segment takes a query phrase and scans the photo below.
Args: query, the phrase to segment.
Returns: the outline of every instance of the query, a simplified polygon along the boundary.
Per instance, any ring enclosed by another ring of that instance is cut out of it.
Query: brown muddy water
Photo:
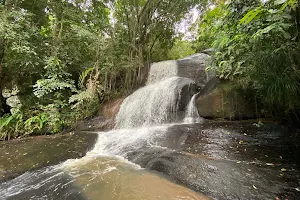
[[[83,132],[74,134],[77,139],[52,140],[51,146],[57,146],[54,144],[66,143],[52,148],[42,141],[40,146],[27,140],[23,145],[10,145],[10,152],[22,147],[27,154],[16,157],[9,166],[19,165],[17,161],[25,161],[29,159],[39,161],[39,151],[49,152],[46,164],[34,168],[28,168],[27,172],[17,171],[19,176],[15,177],[11,176],[0,183],[0,199],[101,199],[105,200],[114,199],[119,200],[182,199],[189,200],[200,199],[299,199],[300,193],[299,158],[299,136],[297,131],[292,131],[275,124],[266,124],[259,126],[249,122],[219,122],[205,121],[204,123],[188,124],[176,124],[92,133]],[[75,146],[78,151],[71,157],[58,155],[64,155],[67,149],[71,150]],[[30,151],[30,145],[24,147],[29,143],[36,147],[35,153]],[[2,158],[0,163],[3,169],[8,166]],[[85,142],[75,143],[80,140]],[[7,149],[8,143],[4,143]]]

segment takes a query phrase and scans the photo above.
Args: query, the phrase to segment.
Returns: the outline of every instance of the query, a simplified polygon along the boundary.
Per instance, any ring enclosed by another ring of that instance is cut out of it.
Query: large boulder
[[[147,82],[148,85],[174,76],[189,78],[196,82],[200,87],[204,87],[207,82],[212,78],[216,76],[214,72],[207,72],[206,69],[210,62],[211,58],[210,56],[204,53],[199,53],[179,60],[175,60],[163,61],[151,64]]]
[[[219,82],[214,79],[210,82],[204,87],[204,91],[200,93],[200,95],[196,102],[199,113],[201,117],[215,119],[220,118],[233,120],[231,119],[252,119],[256,117],[255,106],[254,100],[244,91],[236,88],[234,84],[230,82],[224,81]]]
[[[102,106],[101,113],[104,117],[113,119],[113,120],[115,119],[117,114],[118,114],[120,107],[125,98],[126,97],[120,97],[122,98],[118,98],[113,100],[106,103]]]
[[[212,71],[207,71],[206,69],[208,66],[210,62],[211,58],[209,55],[203,53],[199,53],[179,60],[177,61],[178,67],[178,76],[182,77],[186,77],[191,79],[195,81],[199,86],[204,87],[207,82],[214,77],[215,77],[215,73]]]

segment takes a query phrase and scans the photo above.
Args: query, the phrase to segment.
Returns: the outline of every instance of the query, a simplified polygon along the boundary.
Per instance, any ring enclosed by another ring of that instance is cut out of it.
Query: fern
[[[40,131],[45,125],[48,121],[49,119],[47,117],[45,112],[43,112],[41,113],[36,116],[34,116],[28,119],[24,122],[25,128],[27,130],[29,131],[24,135],[32,133],[37,130]]]
[[[21,133],[23,125],[23,114],[21,113],[17,113],[12,115],[9,114],[5,115],[1,118],[0,119],[0,140],[10,139],[11,137],[15,137],[19,135]]]
[[[84,87],[85,80],[89,73],[90,74],[93,70],[94,72],[94,67],[92,67],[87,69],[83,72],[82,72],[79,78],[79,86],[82,90]]]

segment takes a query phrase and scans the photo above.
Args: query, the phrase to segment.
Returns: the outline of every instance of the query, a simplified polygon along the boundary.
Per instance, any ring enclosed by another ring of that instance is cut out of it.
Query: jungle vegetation
[[[274,0],[264,1],[254,0],[248,1],[244,0],[228,1],[216,0],[212,1],[204,0],[0,0],[0,141],[26,135],[56,133],[73,126],[75,122],[96,114],[101,104],[113,98],[128,94],[143,84],[145,72],[151,62],[169,59],[177,59],[213,47],[212,63],[210,69],[216,71],[219,78],[232,80],[239,87],[251,91],[256,100],[262,115],[275,117],[286,116],[296,120],[299,116],[300,105],[299,38],[300,22],[299,2],[295,0]],[[198,30],[194,41],[186,40],[177,32],[176,27],[190,13],[191,9],[197,9],[199,17],[192,27]]]
[[[259,116],[276,118],[294,125],[300,124],[300,26],[300,3],[296,0],[270,0],[266,1],[256,0],[238,0],[234,1],[219,1],[205,11],[199,21],[198,37],[194,44],[198,52],[208,48],[213,48],[213,61],[210,68],[216,71],[219,78],[229,80],[233,82],[239,87],[250,92],[254,98],[257,104],[257,112]]]

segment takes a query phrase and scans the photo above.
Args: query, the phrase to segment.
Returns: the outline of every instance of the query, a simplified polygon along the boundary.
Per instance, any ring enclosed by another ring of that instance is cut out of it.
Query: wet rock
[[[27,171],[38,169],[43,167],[57,164],[68,159],[72,159],[83,157],[93,146],[97,138],[97,134],[88,133],[74,133],[72,132],[64,135],[48,136],[39,136],[27,138],[8,141],[4,141],[0,142],[0,182],[9,179],[13,178]]]
[[[171,180],[181,184],[215,199],[277,199],[297,199],[299,194],[296,189],[300,183],[299,170],[296,164],[293,154],[299,155],[299,152],[292,152],[290,147],[296,145],[300,141],[291,141],[289,136],[290,130],[275,124],[266,124],[259,127],[252,125],[253,123],[248,121],[242,122],[213,122],[207,121],[202,124],[176,125],[169,128],[165,136],[165,141],[159,144],[165,148],[154,146],[127,153],[127,158],[145,168],[157,171],[163,174]]]
[[[185,112],[186,108],[186,107],[194,94],[198,93],[200,90],[199,86],[197,84],[193,83],[192,84],[186,85],[182,87],[181,93],[179,97],[179,106],[178,111],[180,111]]]
[[[203,96],[208,94],[217,87],[220,81],[218,78],[214,77],[215,78],[210,79],[202,89],[201,87],[201,90],[199,94],[199,96]]]
[[[116,99],[108,102],[103,105],[101,109],[101,113],[104,117],[109,118],[115,119],[115,118],[119,111],[121,105],[125,98],[126,97],[123,97]]]
[[[212,78],[215,77],[215,73],[211,71],[207,73],[206,68],[207,68],[210,61],[210,56],[206,54],[200,53],[201,54],[196,54],[179,60],[177,61],[178,65],[178,76],[190,78],[196,82],[199,86],[204,87],[207,82]]]
[[[202,93],[204,94],[199,96],[196,102],[200,116],[207,118],[212,118],[217,119],[215,118],[238,119],[253,119],[256,117],[255,106],[254,100],[244,91],[235,88],[235,87],[232,83],[223,81],[217,84],[218,83],[214,80],[211,84],[204,88],[207,88]]]
[[[118,113],[121,105],[125,97],[122,97],[117,99],[109,101],[106,103],[100,108],[99,115],[90,119],[82,120],[84,121],[79,122],[75,128],[76,130],[85,131],[104,131],[112,129],[115,125],[115,120],[116,116]]]
[[[189,78],[196,82],[200,87],[204,87],[207,82],[212,78],[215,77],[215,73],[211,71],[212,72],[207,72],[206,69],[211,59],[209,55],[203,53],[199,53],[176,61],[174,60],[158,62],[151,65],[149,74],[147,82],[148,85],[165,79],[167,78],[176,76],[181,77]]]

